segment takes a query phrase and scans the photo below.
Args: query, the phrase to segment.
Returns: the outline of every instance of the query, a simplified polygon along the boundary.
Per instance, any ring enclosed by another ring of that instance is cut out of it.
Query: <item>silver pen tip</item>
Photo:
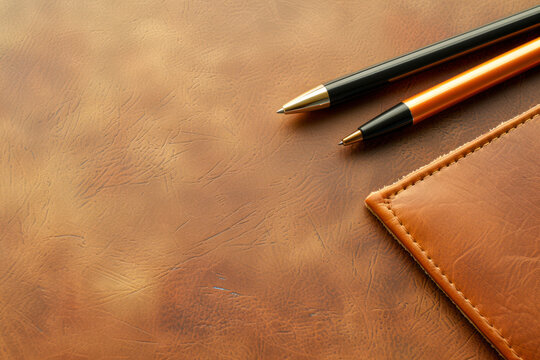
[[[343,141],[339,141],[341,142],[337,145],[344,145]]]
[[[278,110],[277,113],[281,114],[285,114],[283,113],[285,112],[283,108],[282,108]]]

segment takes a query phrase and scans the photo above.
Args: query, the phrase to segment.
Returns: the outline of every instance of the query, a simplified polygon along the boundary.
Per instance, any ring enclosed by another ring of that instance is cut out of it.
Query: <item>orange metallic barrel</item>
[[[413,125],[432,115],[448,107],[520,73],[537,65],[540,63],[540,37],[531,41],[452,78],[440,84],[410,98],[404,101],[413,116]]]

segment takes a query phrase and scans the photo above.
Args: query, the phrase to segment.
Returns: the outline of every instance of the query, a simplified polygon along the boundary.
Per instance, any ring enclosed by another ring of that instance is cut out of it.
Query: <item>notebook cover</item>
[[[370,194],[366,200],[366,205],[379,219],[461,311],[495,348],[507,359],[538,359],[540,355],[540,112],[540,104],[525,113],[500,125],[487,133],[406,176],[392,185]]]

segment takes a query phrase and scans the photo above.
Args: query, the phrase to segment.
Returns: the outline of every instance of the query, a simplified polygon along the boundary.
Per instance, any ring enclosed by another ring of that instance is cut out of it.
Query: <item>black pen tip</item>
[[[284,109],[282,108],[278,110],[277,113],[280,114],[284,114]]]
[[[344,145],[343,141],[339,141],[341,142],[337,145]]]

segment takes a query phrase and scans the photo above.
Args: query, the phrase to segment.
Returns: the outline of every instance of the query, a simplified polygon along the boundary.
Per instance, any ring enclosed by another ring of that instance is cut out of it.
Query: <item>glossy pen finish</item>
[[[540,37],[501,55],[446,81],[421,93],[408,99],[403,102],[410,110],[413,117],[413,123],[415,124],[434,114],[486,89],[494,85],[510,78],[539,64],[540,60]]]
[[[382,85],[414,73],[478,48],[492,43],[507,37],[540,26],[540,5],[467,32],[373,66],[328,82],[313,89],[292,100],[283,106],[278,112],[286,114],[316,110],[343,102]]]
[[[388,132],[407,126],[416,124],[424,119],[484,90],[531,68],[540,64],[540,37],[479,65],[404,101],[359,127],[357,131],[342,140],[342,145],[348,145],[355,142],[375,137]]]

